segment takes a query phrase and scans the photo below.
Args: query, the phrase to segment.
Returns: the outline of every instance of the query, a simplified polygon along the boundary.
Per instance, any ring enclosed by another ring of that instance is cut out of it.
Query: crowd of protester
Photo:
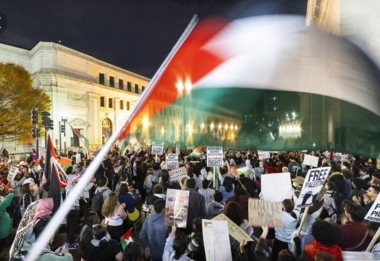
[[[63,225],[66,231],[66,243],[61,247],[54,246],[54,235],[41,253],[38,260],[74,260],[69,251],[80,251],[81,260],[124,260],[128,261],[147,260],[156,261],[189,260],[202,261],[206,260],[201,220],[224,214],[252,238],[253,242],[239,242],[230,236],[231,253],[234,261],[257,260],[343,260],[341,251],[365,251],[379,227],[379,223],[367,222],[364,218],[380,192],[380,161],[355,155],[337,153],[333,154],[310,151],[306,153],[319,157],[319,166],[330,166],[331,170],[325,186],[316,197],[316,203],[309,209],[303,227],[299,228],[304,209],[295,208],[295,202],[300,195],[305,176],[310,167],[302,164],[305,153],[297,152],[285,152],[273,153],[269,158],[259,159],[256,151],[242,151],[230,150],[225,154],[224,165],[213,172],[206,164],[207,155],[196,150],[181,151],[178,158],[179,166],[186,168],[187,176],[179,180],[171,180],[165,161],[165,154],[173,153],[171,148],[166,148],[163,156],[152,155],[149,149],[143,147],[137,151],[126,151],[122,156],[116,145],[109,153],[75,202],[66,217]],[[3,154],[0,163],[0,253],[7,243],[13,223],[18,223],[31,203],[38,200],[37,207],[32,226],[20,253],[27,253],[51,219],[54,204],[52,198],[48,199],[42,171],[35,168],[36,158],[31,156],[28,160],[17,163],[19,171],[11,182],[7,180],[10,166],[7,162],[7,155]],[[271,228],[265,227],[251,227],[248,222],[248,198],[259,198],[261,194],[261,179],[263,175],[290,172],[294,193],[293,198],[284,198],[282,202],[283,227]],[[186,228],[165,226],[164,219],[166,193],[168,189],[189,190],[189,202]],[[63,201],[82,177],[91,160],[84,155],[76,162],[77,157],[71,154],[73,163],[61,175],[68,185],[61,190]],[[238,166],[247,166],[250,174],[239,176],[231,169]],[[375,244],[372,250],[375,260],[380,260],[380,244]],[[132,231],[131,239],[125,245],[125,233]]]

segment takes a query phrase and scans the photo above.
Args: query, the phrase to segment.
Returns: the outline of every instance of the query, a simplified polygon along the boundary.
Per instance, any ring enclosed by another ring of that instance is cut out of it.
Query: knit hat
[[[301,185],[304,183],[304,178],[300,176],[295,177],[297,178],[292,179],[292,181],[297,183]]]
[[[32,178],[28,178],[24,180],[26,181],[23,182],[23,185],[28,184],[33,184],[34,186],[35,183],[33,179]]]

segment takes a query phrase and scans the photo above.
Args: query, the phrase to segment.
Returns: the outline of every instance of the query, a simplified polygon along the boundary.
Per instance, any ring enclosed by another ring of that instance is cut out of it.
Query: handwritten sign
[[[20,170],[16,167],[15,166],[11,166],[7,177],[7,180],[11,182],[12,181],[13,181],[15,177],[19,171]]]
[[[221,167],[224,165],[223,158],[223,147],[207,147],[207,167]]]
[[[318,167],[319,158],[315,156],[309,155],[305,155],[304,158],[303,165],[309,166]]]
[[[232,260],[232,257],[230,247],[230,243],[228,231],[228,224],[226,221],[222,221],[210,220],[202,219],[202,232],[205,251],[207,261],[212,261],[216,260],[221,261],[228,261]]]
[[[248,242],[253,240],[248,234],[231,220],[225,215],[224,214],[220,214],[220,215],[214,217],[212,220],[220,220],[227,221],[228,223],[228,229],[229,235],[239,242],[240,242],[244,239]]]
[[[175,169],[179,167],[178,158],[178,154],[170,154],[166,156],[166,165],[167,169]]]
[[[327,179],[330,172],[331,167],[320,167],[322,168],[309,169],[306,176],[300,195],[297,200],[296,207],[300,208],[304,208],[313,205],[316,199],[316,197],[319,193],[321,189],[324,185]]]
[[[248,209],[249,225],[258,227],[268,225],[268,227],[283,227],[282,216],[282,206],[281,202],[271,202],[259,199],[249,198]]]
[[[152,143],[152,147],[151,154],[158,155],[163,155],[164,143],[165,142],[159,141],[153,141]]]
[[[289,171],[285,173],[271,174],[261,175],[261,182],[263,199],[267,201],[276,202],[281,202],[285,199],[291,199],[293,194],[292,190],[290,174]]]
[[[168,170],[170,177],[170,181],[176,180],[180,180],[184,177],[187,176],[186,168],[184,167],[180,167],[182,168],[173,169],[169,171]]]
[[[268,151],[259,151],[257,152],[258,154],[259,159],[263,160],[264,159],[270,158],[270,152]]]

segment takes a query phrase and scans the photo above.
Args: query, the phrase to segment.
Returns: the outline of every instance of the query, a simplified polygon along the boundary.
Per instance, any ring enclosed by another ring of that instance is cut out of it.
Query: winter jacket
[[[222,202],[218,202],[214,201],[207,205],[206,213],[206,217],[207,219],[211,219],[216,216],[223,213],[224,211],[225,204]]]
[[[0,239],[2,239],[8,237],[10,233],[12,227],[11,220],[9,215],[6,211],[6,208],[10,205],[12,200],[13,194],[9,194],[1,201],[0,206]]]
[[[326,246],[321,244],[315,240],[311,243],[306,245],[303,255],[305,256],[308,261],[310,261],[314,260],[314,258],[317,252],[322,251],[326,252],[332,256],[336,261],[342,261],[342,251],[340,247],[336,245],[330,246]]]
[[[169,234],[168,226],[164,225],[164,216],[163,212],[158,214],[152,214],[148,215],[144,222],[143,226],[139,235],[139,237],[144,243],[149,244],[150,252],[150,256],[156,259],[162,258],[165,246],[165,241]]]

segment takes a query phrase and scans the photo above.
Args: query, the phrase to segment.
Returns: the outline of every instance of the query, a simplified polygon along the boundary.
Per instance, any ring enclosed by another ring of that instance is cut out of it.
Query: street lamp
[[[64,153],[66,153],[66,127],[65,125],[67,121],[67,117],[66,116],[62,116],[61,118],[62,124],[60,121],[59,124],[59,134],[60,148],[60,152],[62,151],[61,144],[61,136],[63,132],[64,134]]]

